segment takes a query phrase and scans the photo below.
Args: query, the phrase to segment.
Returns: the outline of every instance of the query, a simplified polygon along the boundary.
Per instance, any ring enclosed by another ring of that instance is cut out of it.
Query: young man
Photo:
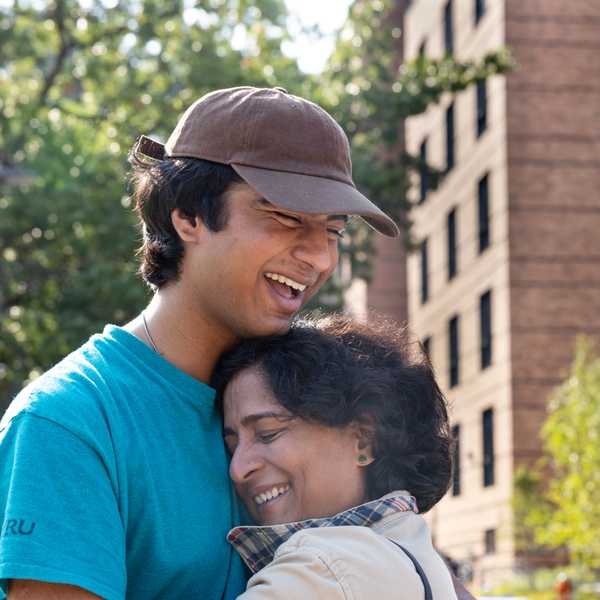
[[[200,99],[186,111],[164,147],[143,137],[133,154],[136,205],[143,227],[142,276],[157,291],[145,312],[123,328],[110,325],[20,393],[0,422],[0,583],[10,599],[75,598],[139,599],[234,598],[246,585],[242,567],[225,540],[226,532],[237,523],[237,510],[228,476],[220,420],[213,407],[213,390],[207,386],[217,357],[243,337],[285,332],[290,320],[337,267],[338,247],[347,215],[358,214],[386,236],[398,234],[393,222],[353,187],[348,141],[338,124],[318,106],[283,90],[244,87],[216,91]]]

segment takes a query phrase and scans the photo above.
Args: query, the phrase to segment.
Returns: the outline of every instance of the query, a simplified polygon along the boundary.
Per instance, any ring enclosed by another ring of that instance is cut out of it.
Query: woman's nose
[[[254,473],[260,469],[263,463],[260,457],[257,453],[248,448],[245,448],[240,445],[238,445],[231,459],[229,471],[230,471],[230,476],[234,483],[240,484],[246,482]]]

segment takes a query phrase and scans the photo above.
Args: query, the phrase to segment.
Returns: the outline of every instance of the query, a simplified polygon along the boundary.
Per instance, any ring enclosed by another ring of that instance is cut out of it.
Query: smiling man
[[[246,586],[241,564],[226,542],[226,533],[238,520],[212,388],[207,385],[219,355],[244,337],[284,332],[295,313],[315,294],[337,266],[339,241],[348,215],[359,215],[382,234],[396,236],[396,225],[354,187],[348,141],[337,123],[319,106],[281,90],[242,87],[208,93],[188,109],[164,146],[143,137],[132,153],[134,194],[143,233],[141,275],[156,293],[140,316],[122,328],[110,325],[20,393],[0,422],[0,584],[10,599],[83,598],[132,599],[235,598]]]

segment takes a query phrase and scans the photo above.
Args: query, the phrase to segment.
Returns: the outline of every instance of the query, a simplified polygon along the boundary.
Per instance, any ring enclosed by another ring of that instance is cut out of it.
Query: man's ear
[[[176,208],[171,213],[171,220],[174,228],[183,242],[198,243],[201,237],[206,233],[207,229],[201,219],[197,216],[188,216],[180,209]]]

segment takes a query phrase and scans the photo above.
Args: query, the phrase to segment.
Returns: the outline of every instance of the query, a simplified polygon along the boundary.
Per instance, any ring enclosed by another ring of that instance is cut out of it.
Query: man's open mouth
[[[265,274],[265,277],[270,280],[270,284],[275,288],[278,293],[284,297],[291,298],[295,298],[306,290],[307,286],[288,277],[277,273],[270,272]]]

